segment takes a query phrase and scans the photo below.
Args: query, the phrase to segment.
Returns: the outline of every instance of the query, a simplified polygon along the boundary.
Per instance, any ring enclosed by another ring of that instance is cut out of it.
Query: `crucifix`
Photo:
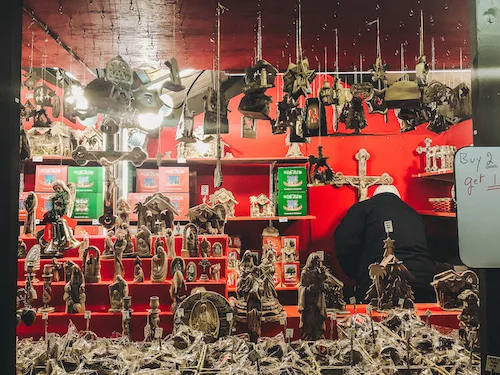
[[[130,161],[134,166],[138,167],[142,165],[147,158],[146,152],[141,147],[135,147],[129,151],[120,151],[115,149],[116,145],[116,136],[120,130],[120,124],[119,120],[111,116],[107,116],[103,121],[100,126],[102,133],[106,134],[105,151],[88,151],[85,146],[79,146],[73,151],[72,156],[76,163],[81,166],[85,165],[90,161],[96,161],[105,168],[105,180],[104,209],[103,214],[99,219],[100,224],[109,229],[115,226],[116,221],[116,217],[113,212],[116,199],[117,178],[114,172],[114,165],[121,161]]]
[[[380,176],[366,176],[367,165],[367,161],[370,157],[370,155],[365,149],[361,149],[356,153],[355,157],[358,162],[358,176],[346,176],[339,172],[335,174],[333,182],[336,187],[341,187],[344,185],[350,185],[358,190],[359,201],[363,201],[368,199],[368,187],[375,185],[389,185],[393,183],[393,178],[388,173],[384,173]]]
[[[426,138],[424,142],[425,143],[425,147],[420,146],[416,148],[416,152],[419,154],[425,153],[426,159],[426,163],[425,172],[430,173],[428,172],[436,171],[438,170],[437,161],[437,151],[439,150],[439,146],[432,146],[431,148],[432,141],[430,138]]]

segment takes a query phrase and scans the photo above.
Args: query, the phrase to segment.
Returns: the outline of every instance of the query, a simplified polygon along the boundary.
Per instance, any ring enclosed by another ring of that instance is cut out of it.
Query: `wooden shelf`
[[[417,211],[420,215],[425,216],[441,217],[448,218],[456,218],[456,213],[454,212],[438,212],[431,210],[419,210],[421,211]]]
[[[221,161],[222,165],[238,165],[242,166],[247,165],[270,165],[274,163],[281,165],[294,164],[305,164],[309,160],[305,157],[275,158],[264,157],[262,158],[222,158]],[[175,158],[169,159],[162,159],[161,164],[163,166],[180,165],[184,164],[191,165],[215,165],[218,159],[214,158],[188,158],[183,161],[179,162],[179,160]],[[145,161],[144,165],[157,165],[157,160],[154,158],[150,158]]]
[[[282,286],[278,286],[277,288],[276,286],[276,291],[298,291],[298,286],[292,287]],[[236,287],[228,287],[228,292],[236,293]],[[43,282],[42,283],[43,285]]]
[[[449,169],[451,170],[441,170],[433,172],[429,172],[414,174],[412,174],[412,178],[420,178],[436,180],[450,182],[454,182],[454,174],[453,170]]]
[[[286,222],[290,221],[305,220],[312,220],[316,219],[316,216],[311,215],[307,215],[305,216],[294,216],[280,217],[276,216],[270,217],[256,217],[244,216],[240,216],[229,218],[227,218],[227,221],[270,221],[268,220],[275,221]]]

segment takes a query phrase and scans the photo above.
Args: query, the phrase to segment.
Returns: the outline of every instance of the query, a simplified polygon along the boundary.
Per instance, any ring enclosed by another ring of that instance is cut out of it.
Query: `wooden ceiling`
[[[216,34],[216,0],[43,0],[24,0],[26,10],[23,23],[23,66],[29,66],[32,58],[34,66],[60,67],[72,72],[82,81],[87,82],[93,78],[91,74],[41,28],[28,13],[32,11],[34,16],[47,25],[52,32],[91,68],[103,68],[108,60],[119,53],[136,68],[143,64],[158,67],[166,60],[174,55],[178,58],[180,68],[211,69],[213,65]],[[303,50],[312,66],[324,68],[326,46],[327,68],[334,71],[335,49],[335,27],[339,31],[339,65],[341,70],[352,70],[353,63],[359,67],[360,54],[363,54],[363,67],[366,71],[376,57],[376,27],[366,25],[379,17],[381,24],[381,45],[383,58],[395,71],[401,68],[400,44],[404,44],[406,65],[413,70],[419,47],[420,8],[424,11],[425,27],[425,50],[429,62],[431,58],[431,38],[435,39],[436,68],[459,68],[461,48],[463,68],[469,67],[468,0],[366,0],[362,1],[344,0],[302,0],[303,18]],[[239,72],[253,63],[255,53],[256,17],[258,9],[262,9],[263,31],[263,57],[284,72],[290,59],[295,61],[295,24],[297,0],[220,0],[226,9],[221,18],[221,67],[226,71]],[[32,37],[34,41],[31,54]],[[42,58],[45,54],[46,62]]]

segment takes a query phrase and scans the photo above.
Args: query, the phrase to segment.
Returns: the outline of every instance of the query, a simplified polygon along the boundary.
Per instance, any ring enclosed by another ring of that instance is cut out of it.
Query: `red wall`
[[[362,130],[361,135],[348,135],[343,124],[339,124],[339,133],[335,136],[321,137],[321,143],[324,147],[324,154],[330,157],[329,163],[335,172],[340,171],[346,175],[357,174],[357,161],[353,158],[360,148],[365,148],[371,155],[367,169],[368,175],[379,175],[384,172],[390,173],[404,200],[416,209],[431,209],[427,197],[449,197],[451,184],[437,181],[427,181],[411,178],[412,173],[423,172],[425,160],[423,155],[419,155],[414,151],[429,136],[436,145],[449,144],[459,147],[472,144],[472,121],[468,120],[451,127],[448,131],[438,135],[426,130],[426,124],[420,126],[414,131],[401,134],[399,123],[391,110],[386,124],[382,115],[371,115],[366,112],[368,127]],[[299,222],[291,224],[276,224],[284,234],[300,234],[301,261],[304,262],[309,251],[322,250],[329,251],[333,249],[333,233],[339,222],[346,212],[357,200],[356,190],[346,186],[341,188],[325,187],[309,188],[309,213],[318,217],[313,223]],[[259,121],[257,128],[257,140],[241,138],[240,122],[241,116],[237,108],[242,95],[231,99],[229,106],[230,133],[222,136],[235,157],[285,157],[287,149],[284,142],[285,135],[272,135],[269,121]],[[240,203],[236,209],[236,215],[249,215],[248,196],[269,191],[269,172],[267,167],[237,167],[223,166],[224,180],[224,187],[232,191]],[[233,235],[242,234],[243,244],[250,248],[259,246],[260,231],[267,223],[233,223],[228,223],[228,232]],[[455,236],[456,227],[453,222],[430,218],[429,233],[444,236]],[[175,140],[175,129],[170,128],[162,131],[161,152],[172,151],[172,157],[176,157]],[[198,184],[209,184],[211,193],[213,190],[213,167],[198,167]],[[312,138],[312,143],[303,147],[303,155],[316,154],[319,138]],[[157,139],[152,139],[147,150],[152,158],[157,152]],[[282,89],[278,87],[267,91],[275,103],[277,91]],[[203,113],[195,118],[195,126],[203,125]],[[324,78],[317,78],[313,88],[315,93],[319,86],[317,81]],[[271,113],[274,117],[277,109],[273,103]],[[329,108],[328,120],[331,127],[331,108]],[[372,187],[369,192],[370,197],[376,187]],[[332,259],[332,265],[337,269],[336,262]]]

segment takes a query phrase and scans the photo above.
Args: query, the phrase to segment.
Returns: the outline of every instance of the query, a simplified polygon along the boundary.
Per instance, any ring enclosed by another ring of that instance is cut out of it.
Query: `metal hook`
[[[101,18],[103,21],[105,17],[105,13],[104,9],[102,9],[101,14]]]
[[[142,25],[142,22],[140,14],[138,17],[138,26]]]
[[[130,3],[129,10],[133,11],[134,9],[133,0],[131,0]]]

